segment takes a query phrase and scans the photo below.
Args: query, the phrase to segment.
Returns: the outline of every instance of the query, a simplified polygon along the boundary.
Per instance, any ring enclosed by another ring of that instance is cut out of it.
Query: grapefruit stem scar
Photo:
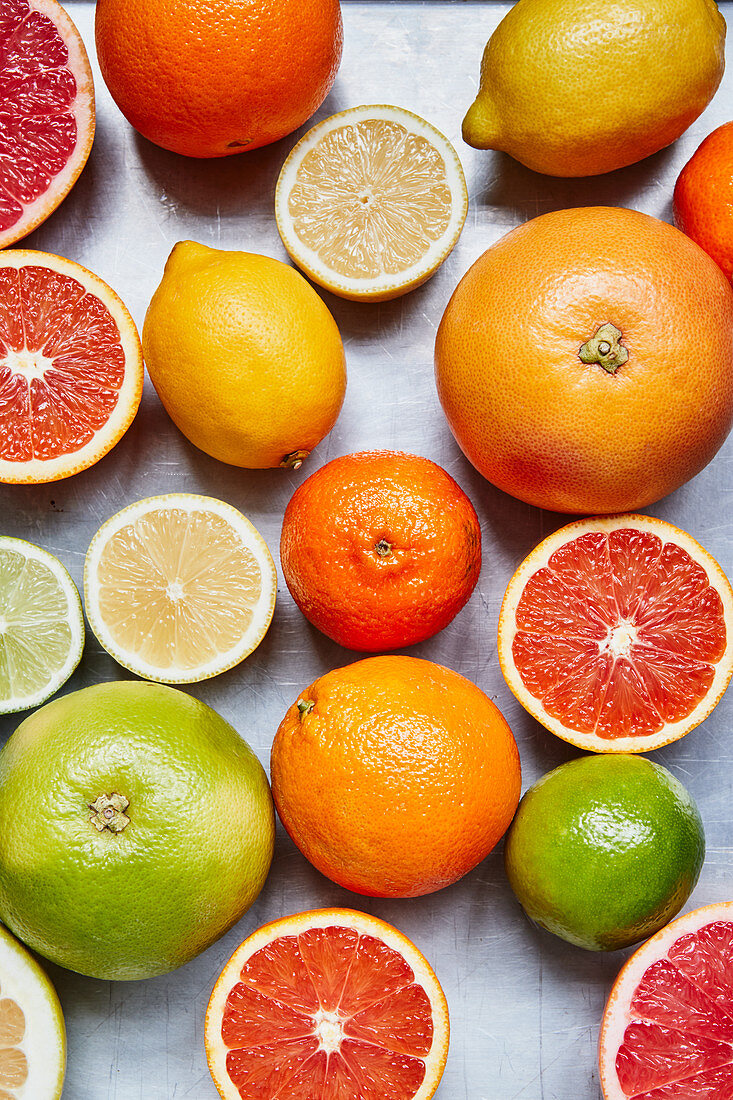
[[[130,822],[130,818],[123,812],[130,806],[129,800],[123,795],[114,793],[109,796],[101,794],[88,807],[94,811],[89,820],[100,833],[106,829],[116,834],[121,833]]]
[[[584,343],[579,350],[578,355],[581,361],[585,364],[597,363],[610,374],[615,374],[619,367],[628,361],[629,355],[628,350],[620,341],[623,334],[613,323],[603,323],[589,340]]]

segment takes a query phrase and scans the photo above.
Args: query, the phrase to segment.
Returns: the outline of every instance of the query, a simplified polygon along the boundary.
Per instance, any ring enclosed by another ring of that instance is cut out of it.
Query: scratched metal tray
[[[95,467],[64,482],[39,487],[0,487],[0,531],[34,541],[59,555],[80,584],[85,551],[96,528],[117,509],[142,497],[181,489],[223,497],[253,519],[277,558],[281,516],[291,494],[307,475],[334,456],[370,447],[395,447],[429,456],[447,468],[471,496],[482,521],[484,568],[471,602],[444,632],[410,652],[447,664],[476,681],[503,710],[520,745],[525,787],[546,771],[578,754],[532,721],[505,687],[497,662],[495,634],[499,605],[508,578],[524,554],[565,519],[515,501],[486,483],[461,456],[442,414],[433,385],[432,354],[436,327],[458,279],[485,248],[521,221],[551,209],[596,204],[629,205],[671,221],[671,193],[678,172],[705,135],[733,114],[733,64],[709,109],[673,147],[627,169],[596,179],[560,181],[533,174],[505,155],[475,152],[460,141],[460,119],[474,95],[483,44],[509,6],[505,3],[394,3],[366,0],[344,4],[345,50],[339,77],[318,118],[359,103],[395,102],[429,119],[455,142],[466,170],[471,204],[462,240],[428,285],[392,303],[362,306],[324,295],[343,333],[350,375],[346,402],[336,427],[299,472],[246,472],[217,463],[188,444],[169,421],[148,382],[137,419],[121,444]],[[250,931],[267,920],[311,907],[339,904],[362,908],[400,926],[434,963],[450,1004],[453,1040],[439,1100],[598,1100],[596,1049],[598,1025],[610,983],[628,953],[589,954],[537,930],[524,918],[504,878],[500,848],[458,884],[431,897],[406,901],[367,900],[336,887],[311,868],[280,829],[272,872],[258,901],[237,927],[191,964],[166,977],[135,983],[96,982],[50,966],[64,1008],[70,1040],[65,1100],[216,1100],[203,1049],[203,1016],[212,985],[228,955]],[[301,132],[265,149],[220,161],[198,162],[160,150],[136,135],[116,110],[95,67],[99,120],[94,148],[80,180],[55,215],[23,244],[67,256],[98,272],[123,297],[139,325],[171,247],[182,238],[286,258],[272,217],[273,189],[280,165]],[[229,718],[267,765],[272,737],[288,704],[313,677],[355,658],[307,625],[281,582],[273,625],[261,647],[241,667],[189,690]],[[709,847],[700,882],[687,907],[733,897],[733,694],[729,693],[706,723],[683,740],[653,754],[686,784],[698,800]],[[648,511],[688,529],[731,571],[733,436],[709,467],[690,483]],[[88,634],[83,662],[65,690],[127,676]],[[71,0],[68,5],[93,58],[93,4]],[[0,734],[5,740],[19,719],[0,719]],[[720,6],[733,22],[733,2]]]

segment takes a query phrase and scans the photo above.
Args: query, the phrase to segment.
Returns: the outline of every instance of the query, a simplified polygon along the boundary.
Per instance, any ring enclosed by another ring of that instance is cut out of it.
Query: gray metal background
[[[57,553],[80,584],[85,551],[97,527],[117,509],[144,496],[182,490],[219,496],[241,509],[260,528],[276,559],[282,514],[290,495],[306,476],[334,456],[366,448],[395,447],[425,455],[445,466],[471,496],[483,526],[484,564],[477,590],[459,617],[441,634],[409,652],[452,666],[478,683],[503,710],[520,745],[525,788],[543,772],[579,754],[529,719],[505,686],[498,666],[495,635],[500,598],[515,566],[540,539],[567,520],[515,501],[487,484],[464,459],[452,439],[435,394],[431,356],[436,327],[455,284],[478,255],[512,226],[547,210],[594,204],[629,205],[670,221],[672,186],[681,167],[706,134],[733,115],[733,64],[709,109],[674,146],[633,167],[596,179],[559,181],[534,174],[503,154],[479,153],[461,143],[460,121],[475,92],[482,47],[509,4],[393,3],[367,0],[344,4],[345,52],[337,81],[317,118],[360,103],[393,102],[415,111],[437,125],[455,143],[465,167],[470,195],[469,219],[455,251],[428,285],[392,303],[360,306],[323,294],[344,335],[349,375],[347,398],[336,427],[299,472],[238,470],[218,463],[189,445],[168,419],[147,380],[141,411],[123,441],[95,467],[64,482],[35,487],[0,486],[0,528]],[[449,999],[453,1039],[439,1100],[598,1100],[595,1041],[608,988],[626,953],[595,956],[532,928],[504,881],[500,848],[460,883],[428,898],[404,901],[367,900],[336,887],[313,870],[280,829],[272,872],[257,903],[234,930],[188,966],[166,977],[135,983],[105,983],[50,967],[67,1017],[69,1053],[65,1100],[215,1100],[201,1035],[206,1002],[221,966],[244,937],[266,920],[320,905],[345,905],[363,909],[398,925],[432,960]],[[90,159],[72,193],[47,222],[22,244],[76,259],[108,281],[123,298],[139,325],[173,243],[186,237],[217,247],[256,251],[286,260],[273,217],[273,189],[281,164],[301,132],[267,148],[219,161],[194,161],[160,150],[135,134],[113,105],[94,62],[93,4],[68,3],[93,59],[98,100],[97,134]],[[323,672],[356,659],[306,624],[281,581],[273,625],[258,651],[237,669],[188,690],[220,711],[254,747],[266,767],[276,725],[301,687]],[[700,881],[688,907],[733,897],[731,726],[733,696],[728,695],[704,725],[682,740],[652,755],[683,780],[699,801],[709,850]],[[689,484],[648,510],[692,532],[730,572],[732,437],[710,466]],[[83,662],[65,690],[127,676],[88,633]],[[0,720],[4,740],[19,720],[14,716]],[[731,21],[733,3],[719,5]]]

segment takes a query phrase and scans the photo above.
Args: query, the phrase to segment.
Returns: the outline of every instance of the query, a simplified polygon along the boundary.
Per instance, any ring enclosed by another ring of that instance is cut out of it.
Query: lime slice
[[[86,557],[84,580],[86,609],[92,629],[105,649],[122,665],[144,678],[166,683],[188,683],[208,678],[235,666],[255,649],[266,633],[274,611],[277,575],[268,547],[255,527],[235,508],[214,498],[189,494],[172,494],[138,501],[110,518],[95,535]]]
[[[10,933],[0,926],[0,1100],[58,1100],[62,1092],[66,1060],[66,1035],[62,1012],[55,990],[45,973],[30,954]]]
[[[79,663],[84,645],[84,623],[79,593],[67,571],[58,559],[46,551],[23,540],[0,536],[0,713],[9,713],[34,707],[45,701],[63,685]]]

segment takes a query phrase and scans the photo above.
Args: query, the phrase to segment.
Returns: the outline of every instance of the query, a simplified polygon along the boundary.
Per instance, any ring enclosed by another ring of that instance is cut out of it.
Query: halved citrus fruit
[[[296,145],[283,165],[276,188],[275,211],[279,232],[290,257],[314,281],[337,295],[350,299],[379,301],[397,297],[420,285],[433,274],[454,247],[465,221],[468,205],[466,185],[461,163],[450,141],[429,123],[401,107],[369,104],[345,110],[317,124]]]
[[[283,918],[260,928],[235,951],[214,987],[206,1015],[205,1042],[210,1071],[223,1100],[427,1100],[432,1097],[441,1079],[448,1052],[449,1024],[447,1003],[435,974],[418,949],[394,927],[374,917],[347,909],[322,909]]]
[[[273,559],[262,536],[237,509],[215,498],[190,494],[171,494],[138,501],[111,517],[94,536],[86,557],[84,576],[85,603],[90,625],[102,645],[121,665],[147,679],[168,683],[189,683],[209,678],[238,664],[259,645],[269,626],[274,610],[277,580]]]
[[[0,1100],[60,1100],[66,1065],[66,1032],[61,1008],[53,985],[33,957],[10,933],[0,926]]]
[[[724,693],[733,672],[733,589],[717,562],[687,533],[661,520],[641,514],[579,520],[555,532],[531,552],[512,577],[503,601],[499,624],[499,658],[507,684],[524,707],[550,731],[580,748],[598,752],[644,752],[680,738],[705,719]]]
[[[72,261],[46,253],[27,250],[0,251],[0,482],[48,482],[66,477],[92,466],[118,442],[135,417],[142,393],[143,363],[139,336],[129,312],[112,289],[97,276]]]
[[[65,683],[80,661],[84,643],[84,622],[79,594],[69,574],[59,560],[45,550],[19,539],[0,535],[0,713],[7,713],[35,707],[51,696]]]
[[[87,54],[76,26],[56,0],[5,0],[0,7],[0,249],[29,234],[53,212],[74,185],[88,157],[94,136],[95,116],[93,81]]]
[[[628,961],[616,979],[605,1010],[600,1034],[599,1057],[601,1084],[605,1100],[729,1100],[733,1086],[733,902],[722,902],[698,909],[675,920],[646,942]]]

